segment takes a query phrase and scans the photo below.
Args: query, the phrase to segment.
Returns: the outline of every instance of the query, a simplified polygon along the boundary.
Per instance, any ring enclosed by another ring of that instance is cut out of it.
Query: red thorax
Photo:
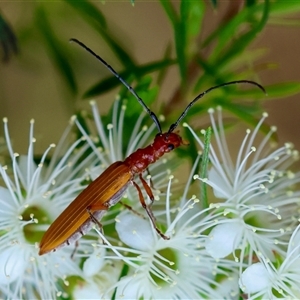
[[[146,147],[137,150],[125,159],[124,163],[130,168],[133,174],[138,174],[144,171],[149,165],[153,163],[166,153],[167,153],[180,146],[186,144],[178,134],[173,132],[167,133],[157,134],[155,138],[153,143]]]

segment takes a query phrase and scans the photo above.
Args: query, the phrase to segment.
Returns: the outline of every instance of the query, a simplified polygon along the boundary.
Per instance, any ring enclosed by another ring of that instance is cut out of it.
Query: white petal
[[[20,167],[21,174],[25,181],[26,182],[32,178],[32,174],[36,171],[37,167],[35,163],[31,160],[31,158],[26,155],[20,155],[18,161],[19,169]],[[29,172],[28,167],[28,162],[30,165],[30,174],[27,173]],[[28,174],[30,177],[28,180]]]
[[[222,224],[216,226],[211,232],[207,238],[205,246],[207,251],[212,257],[217,258],[223,258],[232,253],[238,246],[240,241],[243,228],[240,223],[236,222],[232,222],[228,223]]]
[[[155,242],[153,232],[153,230],[149,221],[144,219],[143,218],[132,213],[125,212],[120,214],[117,218],[116,227],[118,234],[123,243],[135,249],[139,250],[146,251],[152,248],[152,246]]]
[[[1,218],[1,222],[4,218],[9,217],[10,217],[11,213],[16,213],[14,212],[18,209],[16,208],[15,207],[14,202],[12,198],[11,192],[7,189],[3,187],[0,186],[0,204]],[[4,212],[6,213],[3,213]]]
[[[140,294],[144,295],[148,289],[148,288],[145,284],[149,283],[145,277],[145,283],[144,281],[140,282],[140,278],[138,276],[137,278],[133,280],[134,279],[130,276],[126,277],[128,276],[122,278],[118,285],[116,293],[116,298],[119,299],[137,299],[142,298]],[[143,290],[141,292],[141,286],[143,286]],[[144,297],[142,297],[146,299],[148,298]]]
[[[227,186],[225,181],[223,177],[217,172],[216,168],[213,167],[209,170],[208,175],[209,180],[217,184],[218,188],[219,189],[213,189],[214,194],[216,198],[221,199],[226,199],[229,197],[226,195],[232,191],[228,189],[230,188]],[[224,192],[224,193],[222,192],[223,190]]]
[[[256,263],[247,268],[242,274],[240,280],[240,286],[242,289],[246,289],[245,292],[251,293],[255,293],[261,291],[270,287],[271,283],[270,284],[268,273],[265,267],[262,263]]]
[[[216,290],[219,294],[220,295],[220,299],[239,299],[239,295],[238,276],[235,274],[231,274],[223,280],[219,282],[218,286],[217,286]],[[233,269],[235,268],[233,267],[232,267]]]
[[[98,252],[94,252],[84,263],[83,267],[83,271],[86,277],[91,277],[99,273],[100,269],[103,267],[104,263],[104,260],[105,248],[101,249],[101,253]]]
[[[0,283],[3,284],[11,283],[12,282],[20,276],[24,276],[23,275],[26,265],[26,263],[24,258],[22,254],[22,250],[20,248],[14,247],[8,247],[8,248],[1,252],[0,255]]]
[[[74,288],[73,295],[74,299],[81,299],[79,300],[86,299],[103,299],[102,297],[103,293],[100,290],[95,283],[82,283],[84,284],[79,284]]]
[[[74,295],[76,299],[111,299],[113,294],[114,290],[113,286],[118,282],[123,265],[122,262],[115,261],[112,263],[107,262],[109,261],[105,261],[98,273],[93,276],[89,278],[84,278],[87,282],[79,282],[76,286],[74,290]]]
[[[290,241],[288,246],[287,255],[293,255],[294,258],[299,257],[300,251],[300,224],[294,231],[290,239]]]

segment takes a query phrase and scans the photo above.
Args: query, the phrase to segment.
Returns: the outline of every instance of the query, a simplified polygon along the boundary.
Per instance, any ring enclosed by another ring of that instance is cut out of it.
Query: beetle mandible
[[[51,251],[55,251],[60,248],[76,241],[90,230],[95,223],[101,226],[100,221],[107,210],[118,202],[131,183],[137,190],[141,204],[146,211],[154,228],[163,239],[170,239],[162,233],[156,225],[154,217],[149,205],[147,205],[140,187],[135,181],[135,176],[139,177],[143,187],[152,202],[154,201],[154,197],[151,188],[142,176],[142,173],[146,170],[148,166],[156,161],[165,154],[179,147],[187,144],[178,133],[173,132],[192,106],[206,94],[215,89],[229,85],[243,83],[251,84],[256,86],[265,92],[264,88],[259,84],[253,81],[247,80],[241,80],[233,81],[214,86],[201,93],[193,100],[186,107],[175,123],[171,124],[168,131],[163,134],[160,123],[155,113],[151,111],[130,85],[108,64],[98,55],[77,39],[69,40],[76,43],[90,53],[95,57],[118,78],[143,107],[150,116],[156,125],[158,132],[152,144],[144,148],[136,150],[123,161],[118,161],[113,163],[81,192],[57,218],[50,226],[44,235],[40,243],[39,256]]]

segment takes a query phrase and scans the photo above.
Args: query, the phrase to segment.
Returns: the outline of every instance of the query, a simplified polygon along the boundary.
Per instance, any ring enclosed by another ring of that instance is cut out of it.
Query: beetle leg
[[[102,234],[104,235],[104,232],[102,224],[95,218],[91,211],[91,208],[89,207],[87,207],[87,211],[89,215],[91,220],[94,224],[98,225],[99,228]],[[106,244],[103,239],[102,242],[104,244]]]
[[[71,259],[73,260],[74,256],[79,245],[78,239],[75,243],[75,246],[73,251],[71,255]]]
[[[142,206],[146,211],[151,221],[153,226],[159,235],[164,239],[171,239],[165,235],[160,231],[156,225],[155,220],[155,218],[150,208],[146,203],[141,190],[139,186],[135,183],[137,182],[132,181],[133,185],[134,185],[138,192],[139,198]],[[152,192],[151,192],[150,196],[149,193],[148,195],[150,198],[150,200],[152,195],[153,199],[154,199]],[[151,191],[150,187],[149,187],[145,181],[144,181],[146,184],[149,190]],[[146,188],[146,192],[148,193],[147,190]]]
[[[155,191],[158,193],[156,194],[160,194],[161,193],[159,189],[155,188],[154,183],[152,179],[151,173],[150,172],[148,167],[146,170],[147,174],[150,178],[149,177],[150,188]]]
[[[129,205],[121,201],[118,202],[133,213],[143,218],[144,220],[145,218],[145,216],[134,209]]]
[[[88,208],[87,206],[87,211],[89,215],[92,222],[98,225],[102,233],[103,230],[103,227],[101,223],[95,218],[91,211],[90,205]]]
[[[139,174],[139,177],[142,183],[145,190],[151,201],[150,207],[153,204],[154,200],[154,196],[151,189],[145,180],[142,176],[143,175]]]

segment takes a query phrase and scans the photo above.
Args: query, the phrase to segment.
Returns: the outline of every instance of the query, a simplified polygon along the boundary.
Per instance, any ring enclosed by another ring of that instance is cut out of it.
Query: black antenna
[[[193,100],[189,103],[183,112],[179,117],[175,123],[171,124],[170,129],[169,127],[168,133],[170,133],[174,131],[174,130],[185,116],[190,108],[200,99],[205,95],[215,89],[226,86],[236,84],[245,83],[257,86],[259,88],[266,94],[264,87],[256,82],[248,80],[236,80],[238,81],[233,81],[214,86],[201,93]]]
[[[154,112],[152,112],[144,102],[138,95],[134,90],[115,70],[103,59],[88,47],[85,44],[74,38],[73,38],[69,40],[71,41],[69,42],[74,42],[83,48],[95,57],[118,79],[122,82],[122,83],[138,101],[150,116],[158,129],[159,133],[162,133],[160,122]]]

